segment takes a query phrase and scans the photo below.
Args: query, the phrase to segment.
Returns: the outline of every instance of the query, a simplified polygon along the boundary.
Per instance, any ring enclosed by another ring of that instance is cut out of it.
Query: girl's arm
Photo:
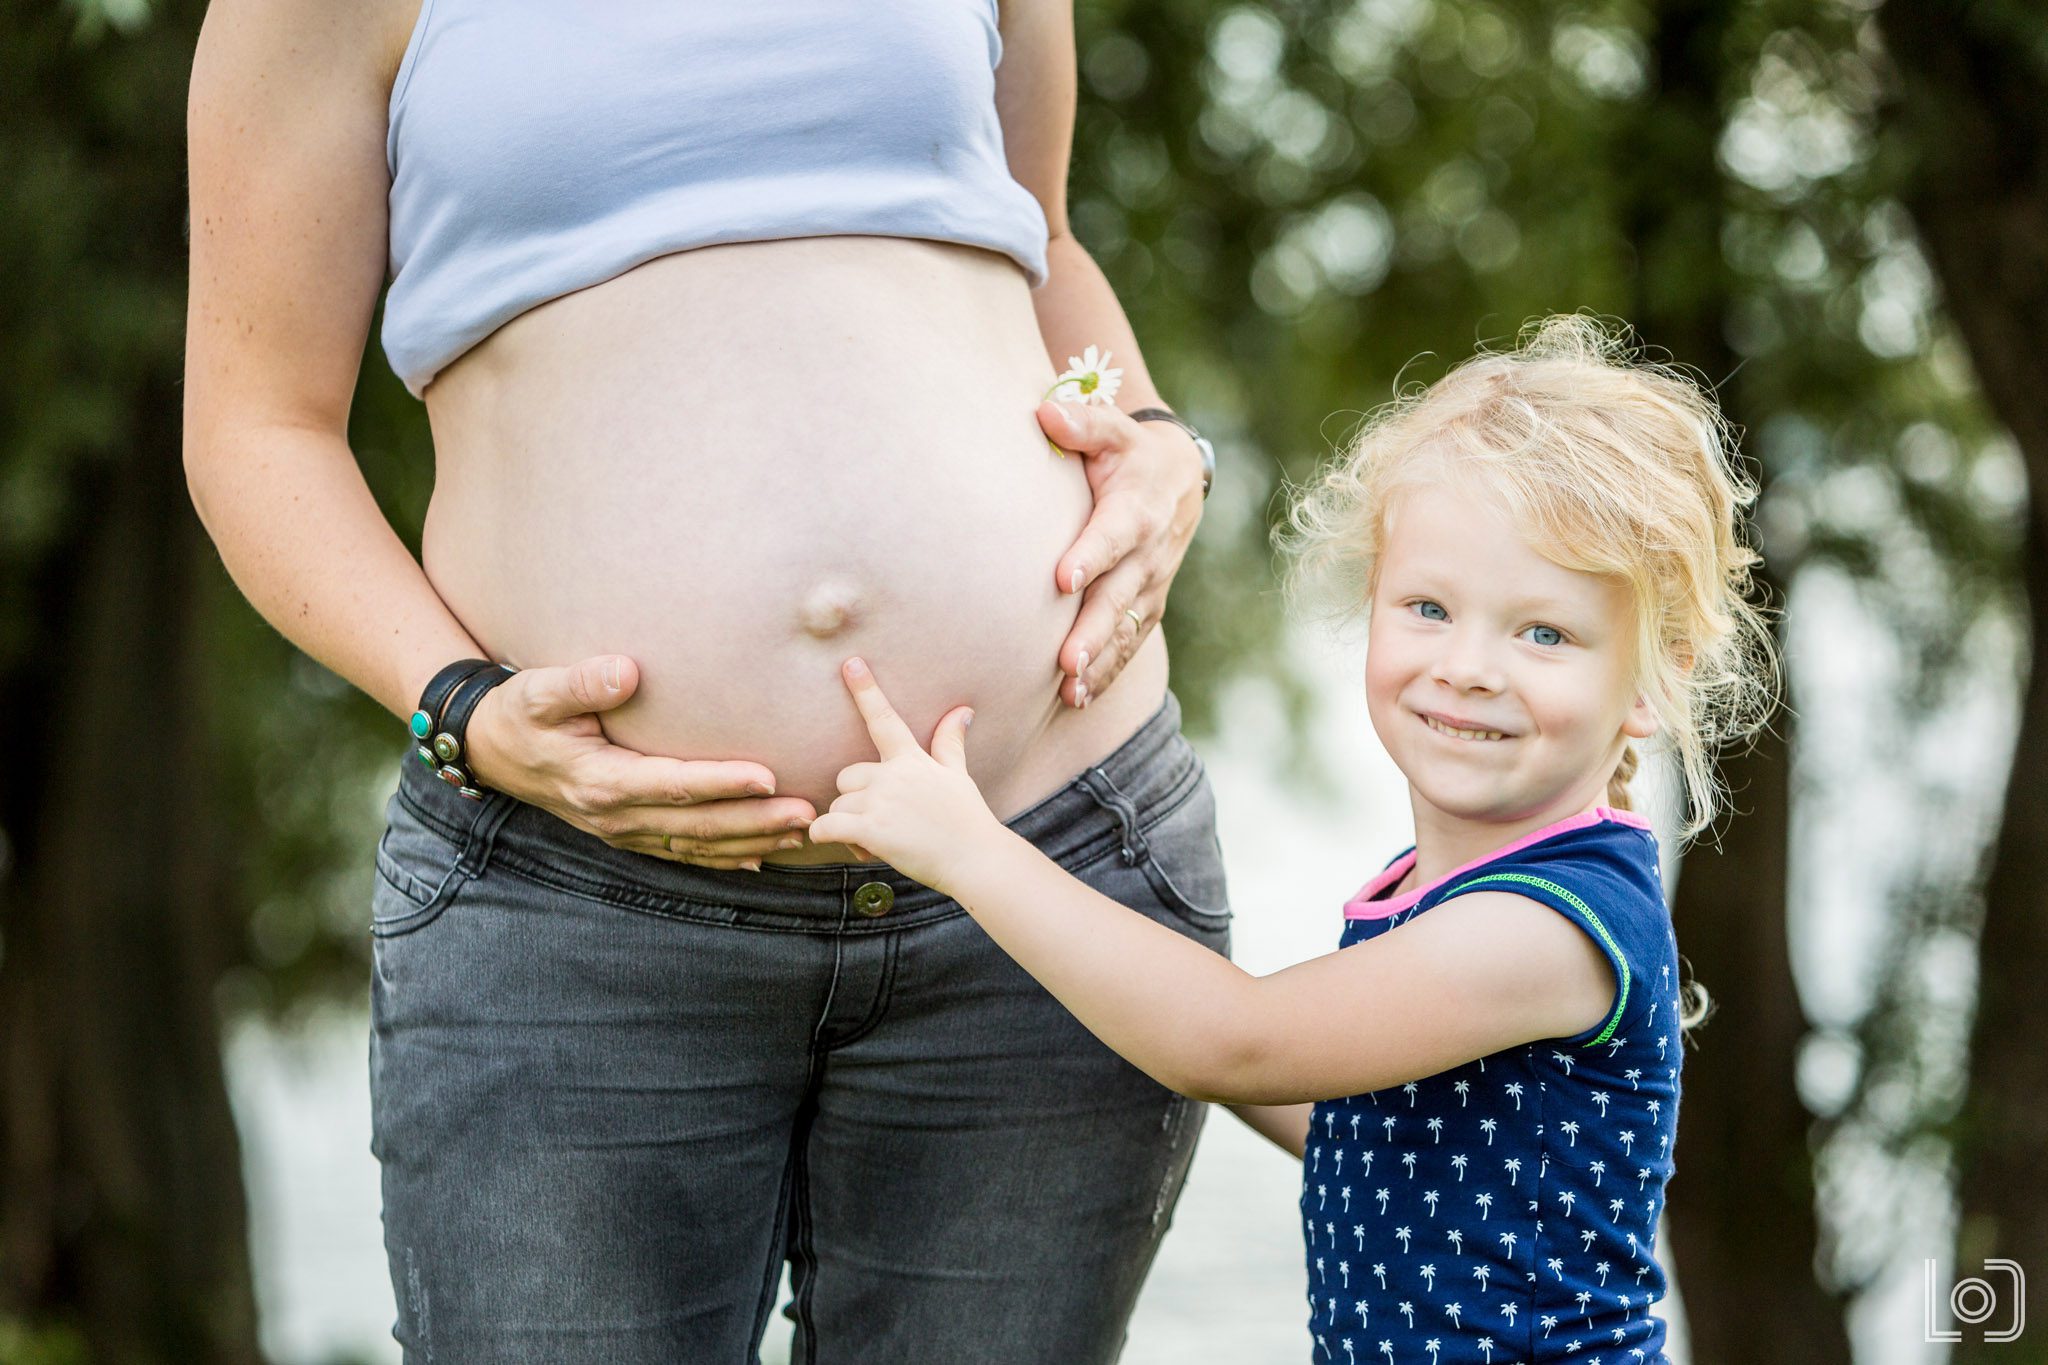
[[[1077,420],[1058,404],[1041,403],[1037,417],[1049,438],[1084,457],[1096,504],[1088,524],[1052,568],[1059,592],[1084,591],[1084,604],[1055,658],[1062,672],[1061,695],[1072,706],[1108,688],[1164,613],[1168,591],[1195,533],[1203,508],[1201,456],[1189,436],[1169,423],[1132,421],[1113,408],[1079,407]],[[1117,404],[1125,411],[1165,405],[1153,386],[1125,312],[1097,264],[1068,228],[1066,190],[1076,105],[1076,66],[1072,0],[1004,0],[999,21],[1004,54],[996,72],[995,100],[1010,173],[1039,200],[1048,227],[1047,281],[1032,294],[1038,325],[1055,370],[1093,344],[1109,351],[1123,374]],[[1132,626],[1124,608],[1136,610],[1148,626]]]
[[[1561,915],[1522,897],[1497,892],[1461,895],[1373,941],[1257,978],[1199,944],[1107,898],[1072,877],[992,817],[965,770],[965,735],[972,712],[957,707],[940,720],[928,755],[893,710],[864,664],[853,658],[843,672],[883,761],[853,765],[839,775],[842,795],[812,829],[818,842],[852,842],[964,904],[986,931],[1108,1046],[1167,1086],[1199,1099],[1276,1106],[1367,1092],[1427,1076],[1520,1043],[1575,1034],[1605,1016],[1615,998],[1615,976],[1597,945]]]

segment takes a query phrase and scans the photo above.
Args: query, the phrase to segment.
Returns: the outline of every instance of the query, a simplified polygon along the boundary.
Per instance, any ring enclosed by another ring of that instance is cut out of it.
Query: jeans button
[[[880,882],[867,882],[858,887],[853,894],[854,908],[864,916],[877,917],[887,913],[893,906],[895,898],[893,890],[888,884]]]

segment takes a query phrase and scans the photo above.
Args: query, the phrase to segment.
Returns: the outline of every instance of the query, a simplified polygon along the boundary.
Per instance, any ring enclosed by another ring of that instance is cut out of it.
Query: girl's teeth
[[[1497,740],[1505,737],[1503,732],[1461,729],[1445,725],[1432,717],[1424,716],[1425,721],[1434,729],[1457,738],[1471,740]]]

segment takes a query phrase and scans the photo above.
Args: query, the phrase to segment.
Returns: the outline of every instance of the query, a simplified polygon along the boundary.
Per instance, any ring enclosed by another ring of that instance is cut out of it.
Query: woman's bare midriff
[[[426,390],[438,471],[423,538],[424,569],[442,599],[491,656],[520,666],[559,665],[610,651],[633,657],[642,671],[638,694],[602,719],[613,742],[653,755],[760,761],[777,774],[777,792],[829,806],[841,767],[876,755],[837,671],[847,655],[861,654],[920,740],[953,705],[975,707],[969,767],[997,817],[1012,817],[1118,746],[1162,703],[1168,662],[1157,630],[1117,681],[1080,711],[1060,701],[1057,656],[1080,602],[1056,590],[1053,567],[1087,521],[1092,499],[1080,458],[1053,455],[1033,413],[1052,377],[1022,271],[1006,257],[965,246],[884,237],[827,237],[714,246],[668,255],[518,316],[449,367]],[[850,861],[844,846],[807,845],[774,861]]]

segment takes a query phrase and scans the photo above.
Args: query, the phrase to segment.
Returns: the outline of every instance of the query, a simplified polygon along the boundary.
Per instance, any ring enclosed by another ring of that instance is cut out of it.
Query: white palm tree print
[[[1511,1187],[1517,1183],[1519,1174],[1522,1164],[1519,1158],[1507,1158],[1504,1163],[1504,1168],[1511,1176]]]
[[[1452,1320],[1454,1327],[1462,1328],[1461,1314],[1462,1310],[1462,1304],[1455,1302],[1446,1305],[1445,1312]]]
[[[1490,1267],[1484,1264],[1480,1264],[1473,1267],[1472,1274],[1479,1282],[1481,1295],[1486,1293],[1491,1272]]]
[[[1426,1190],[1423,1195],[1423,1199],[1427,1206],[1432,1217],[1435,1215],[1440,1197],[1439,1191],[1434,1190]]]
[[[1406,1253],[1409,1249],[1409,1245],[1413,1230],[1406,1226],[1396,1228],[1394,1235],[1401,1242],[1403,1252]]]
[[[1465,1171],[1469,1163],[1469,1158],[1461,1153],[1452,1157],[1451,1164],[1457,1175],[1459,1182],[1463,1181]]]
[[[1521,1097],[1525,1089],[1520,1082],[1508,1082],[1505,1087],[1506,1093],[1515,1100],[1516,1109],[1519,1113],[1521,1107]]]
[[[1430,1354],[1431,1365],[1437,1365],[1438,1357],[1441,1347],[1441,1341],[1436,1338],[1430,1338],[1425,1343],[1423,1349]]]
[[[1402,1301],[1397,1306],[1397,1311],[1405,1317],[1408,1327],[1412,1331],[1414,1323],[1413,1321],[1414,1307],[1411,1301]]]
[[[1419,1267],[1418,1273],[1425,1279],[1426,1287],[1430,1292],[1434,1293],[1434,1279],[1437,1272],[1433,1262]]]
[[[1484,1361],[1486,1365],[1490,1365],[1495,1344],[1491,1336],[1483,1336],[1474,1344],[1484,1355]]]
[[[1568,1138],[1568,1145],[1574,1147],[1580,1126],[1575,1120],[1565,1120],[1559,1124],[1559,1128]]]
[[[1376,1263],[1371,1267],[1371,1272],[1378,1281],[1383,1292],[1387,1287],[1386,1274],[1386,1267],[1384,1263]]]
[[[1459,1096],[1461,1108],[1469,1106],[1470,1081],[1461,1079],[1453,1083],[1453,1091]]]
[[[1493,1195],[1482,1192],[1475,1197],[1475,1202],[1482,1212],[1482,1221],[1485,1221],[1493,1201]]]
[[[1481,1119],[1480,1128],[1487,1138],[1487,1145],[1492,1145],[1493,1136],[1497,1128],[1497,1121],[1491,1118]]]
[[[1455,1252],[1462,1253],[1463,1245],[1463,1232],[1455,1228],[1448,1230],[1447,1239]]]

